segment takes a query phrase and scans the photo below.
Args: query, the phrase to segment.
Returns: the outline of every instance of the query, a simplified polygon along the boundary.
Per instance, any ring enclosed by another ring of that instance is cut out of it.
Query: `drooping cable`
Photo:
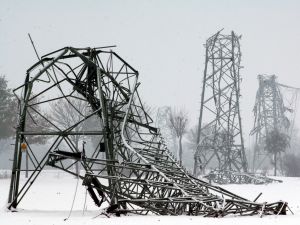
[[[72,213],[74,205],[75,200],[76,198],[77,192],[79,181],[79,172],[77,175],[77,181],[75,190],[72,203],[69,213],[67,218],[64,219],[64,221],[67,221],[70,217]]]

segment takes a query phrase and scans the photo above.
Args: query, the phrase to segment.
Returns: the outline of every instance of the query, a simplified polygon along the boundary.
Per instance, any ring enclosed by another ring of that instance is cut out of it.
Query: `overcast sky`
[[[276,74],[281,83],[300,87],[300,1],[252,0],[247,1],[235,0],[229,1],[221,0],[199,1],[183,0],[147,1],[143,0],[129,1],[72,0],[26,1],[0,0],[0,74],[5,74],[11,87],[16,87],[24,81],[26,69],[36,61],[36,57],[26,33],[31,33],[40,55],[44,54],[65,46],[84,47],[94,47],[108,45],[117,45],[115,51],[119,54],[130,64],[139,71],[141,85],[139,90],[144,101],[153,106],[169,105],[184,106],[189,113],[193,124],[197,122],[200,105],[201,85],[204,67],[205,40],[222,28],[224,34],[233,31],[241,35],[242,66],[241,75],[243,79],[241,92],[242,96],[241,103],[242,120],[244,128],[244,138],[248,142],[248,135],[253,123],[253,115],[252,110],[258,85],[257,74]],[[299,119],[297,123],[300,126]]]

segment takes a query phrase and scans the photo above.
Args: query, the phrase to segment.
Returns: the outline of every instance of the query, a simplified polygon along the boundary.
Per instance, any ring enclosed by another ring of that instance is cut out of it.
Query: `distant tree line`
[[[0,77],[0,140],[9,138],[14,136],[16,131],[16,127],[18,126],[19,113],[20,111],[18,102],[17,98],[13,95],[12,89],[8,88],[6,76],[2,75]],[[34,110],[28,108],[28,114],[31,116],[26,117],[26,123],[28,129],[33,129],[38,127],[45,130],[45,122],[41,118],[35,111],[41,111],[38,105],[33,106]],[[37,136],[33,136],[28,138],[31,143],[35,143],[44,144],[46,141],[45,137]],[[39,100],[35,100],[36,102]],[[1,146],[0,149],[1,151]]]
[[[16,105],[17,105],[12,93],[11,89],[8,88],[7,81],[5,77],[6,76],[1,75],[0,78],[0,139],[5,139],[12,136],[13,135],[15,131],[13,126],[16,122],[16,118],[17,118],[15,114],[16,110]]]

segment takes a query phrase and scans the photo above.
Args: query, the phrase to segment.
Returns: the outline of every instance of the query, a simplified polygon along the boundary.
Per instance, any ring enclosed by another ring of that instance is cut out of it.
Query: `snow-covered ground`
[[[70,211],[77,183],[77,179],[60,171],[44,171],[34,184],[19,206],[19,212],[10,212],[6,210],[6,206],[10,179],[0,179],[0,204],[2,208],[0,211],[0,225],[33,225],[82,224],[104,224],[108,225],[113,224],[126,225],[143,224],[141,225],[168,224],[176,225],[201,224],[220,224],[224,225],[243,224],[262,224],[266,225],[270,224],[274,225],[279,224],[281,225],[300,224],[300,178],[280,178],[285,182],[265,185],[223,185],[223,187],[235,193],[243,196],[249,199],[254,199],[261,191],[263,194],[259,199],[260,202],[266,201],[271,202],[279,200],[283,200],[288,202],[291,209],[295,215],[290,213],[286,216],[265,216],[262,218],[255,216],[238,217],[229,216],[222,218],[209,218],[185,216],[138,216],[134,215],[108,218],[102,215],[98,216],[100,211],[94,205],[89,196],[87,196],[86,206],[86,210],[83,210],[86,193],[80,181],[79,182],[73,210],[69,219],[65,221],[64,220],[68,215]]]

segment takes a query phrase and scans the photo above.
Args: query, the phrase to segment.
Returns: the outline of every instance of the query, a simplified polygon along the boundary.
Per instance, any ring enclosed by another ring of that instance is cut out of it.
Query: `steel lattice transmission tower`
[[[201,103],[198,131],[197,143],[199,143],[195,154],[194,175],[198,174],[199,171],[205,172],[205,168],[216,168],[220,170],[240,171],[247,172],[247,165],[242,134],[242,130],[239,101],[240,97],[240,68],[241,54],[239,41],[240,37],[233,32],[229,35],[224,35],[218,32],[207,40],[206,45],[206,54]]]
[[[56,168],[77,176],[82,180],[95,204],[100,207],[104,201],[109,205],[105,212],[114,214],[129,213],[171,215],[199,215],[216,217],[231,214],[249,215],[260,214],[286,214],[287,208],[287,203],[281,201],[269,204],[248,200],[221,188],[205,182],[189,174],[185,168],[179,165],[167,148],[157,128],[153,127],[153,121],[143,105],[138,92],[138,72],[114,51],[103,48],[79,48],[67,47],[45,55],[36,63],[28,69],[24,84],[14,91],[20,102],[20,108],[19,123],[17,129],[11,181],[7,207],[12,210],[19,205],[44,169],[48,167]],[[60,123],[49,118],[47,112],[50,103],[62,101],[75,110],[73,118],[79,118],[67,127],[62,127]],[[24,170],[22,151],[26,146],[32,168],[28,179],[20,179],[21,174]],[[85,137],[87,141],[93,137],[95,144],[80,148],[72,142],[72,136]],[[47,145],[43,145],[43,153],[41,157],[41,148],[32,144],[32,137],[48,137]],[[75,98],[88,106],[87,112],[83,113],[72,103]],[[76,174],[72,169],[76,161],[80,163],[82,169],[80,174]],[[81,123],[90,123],[93,125],[80,130],[75,130]],[[233,152],[241,148],[234,144]],[[235,131],[230,137],[232,142],[235,137]],[[29,123],[38,118],[39,123]],[[238,38],[233,35],[235,45]],[[224,57],[236,57],[237,51],[233,56],[229,55]],[[232,113],[236,113],[236,107],[233,107]],[[224,44],[231,42],[225,38]],[[236,100],[232,100],[232,105],[236,104]],[[236,130],[230,127],[230,132]],[[236,159],[233,163],[239,163]]]
[[[265,141],[266,137],[270,132],[274,130],[278,130],[283,133],[288,134],[289,129],[290,125],[290,121],[285,114],[287,109],[284,104],[283,98],[280,90],[279,85],[276,81],[276,75],[258,75],[259,87],[257,91],[255,105],[253,110],[255,119],[254,122],[254,127],[251,131],[250,134],[255,136],[255,143],[253,159],[253,171],[259,168],[264,164],[266,159],[270,156],[265,150]]]

